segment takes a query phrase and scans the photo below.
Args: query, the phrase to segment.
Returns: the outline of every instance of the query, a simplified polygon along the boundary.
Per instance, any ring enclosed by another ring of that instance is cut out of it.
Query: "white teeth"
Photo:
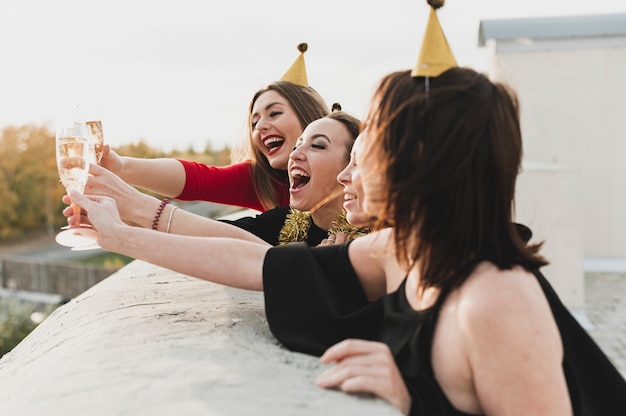
[[[271,137],[263,141],[264,145],[267,146],[272,143],[279,142],[283,142],[284,140],[283,138],[277,137]]]
[[[297,168],[295,168],[291,170],[291,175],[294,176],[299,176],[310,177],[310,175],[301,169]]]
[[[353,200],[357,199],[355,195],[348,194],[344,194],[344,200],[346,201]]]

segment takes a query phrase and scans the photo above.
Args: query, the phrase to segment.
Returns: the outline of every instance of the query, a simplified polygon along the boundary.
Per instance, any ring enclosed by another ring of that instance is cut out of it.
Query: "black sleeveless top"
[[[262,239],[273,246],[279,245],[279,235],[282,228],[290,211],[290,207],[277,207],[264,212],[253,217],[245,217],[234,220],[218,220],[236,226],[249,232]],[[320,228],[311,220],[311,224],[307,236],[306,243],[310,246],[317,246],[324,239],[328,236],[328,232]]]
[[[405,280],[399,289],[374,302],[368,302],[348,258],[348,244],[323,247],[308,247],[300,242],[270,249],[266,255],[263,272],[266,313],[270,329],[280,342],[291,350],[319,356],[329,347],[344,339],[355,338],[384,342],[389,345],[412,398],[411,415],[465,415],[454,408],[435,379],[431,358],[431,347],[440,306],[445,299],[445,293],[431,308],[417,312],[411,308],[405,295]],[[626,382],[593,340],[564,306],[548,282],[538,271],[534,271],[548,301],[562,337],[564,348],[563,366],[575,415],[626,415]]]

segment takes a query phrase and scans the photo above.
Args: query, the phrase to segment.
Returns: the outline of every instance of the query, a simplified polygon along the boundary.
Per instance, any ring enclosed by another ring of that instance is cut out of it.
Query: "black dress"
[[[344,339],[357,338],[385,342],[390,348],[412,397],[411,415],[464,415],[452,406],[435,379],[431,361],[431,348],[434,331],[440,307],[445,299],[444,293],[430,309],[417,312],[410,307],[405,295],[405,280],[399,289],[374,302],[368,302],[348,258],[349,244],[314,248],[301,244],[270,248],[265,258],[263,274],[266,311],[269,327],[278,340],[291,350],[320,356],[327,348]],[[626,382],[602,351],[561,302],[549,283],[538,271],[534,271],[548,301],[560,332],[564,347],[564,359],[563,366],[575,415],[626,415]]]
[[[254,217],[246,217],[235,220],[219,220],[221,221],[241,228],[257,236],[273,246],[279,245],[279,234],[285,222],[286,216],[290,211],[290,207],[278,207],[259,214]],[[312,220],[307,237],[306,244],[310,246],[317,246],[322,240],[328,236],[328,232],[316,226]]]

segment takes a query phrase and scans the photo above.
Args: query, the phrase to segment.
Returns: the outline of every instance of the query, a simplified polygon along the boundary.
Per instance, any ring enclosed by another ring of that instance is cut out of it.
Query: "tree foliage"
[[[55,133],[45,125],[8,126],[0,133],[0,207],[0,240],[8,240],[28,234],[46,231],[50,233],[67,223],[62,211],[65,205],[61,200],[66,191],[60,182],[56,166],[55,143]],[[113,149],[120,155],[145,158],[172,157],[191,160],[214,165],[224,165],[230,163],[230,148],[214,151],[209,142],[203,152],[196,152],[191,149],[166,153],[152,148],[142,140],[136,143],[124,145]]]
[[[54,211],[61,212],[61,198],[64,193],[64,187],[60,184],[56,167],[55,152],[55,137],[46,126],[25,125],[17,127],[8,127],[3,130],[0,139],[0,201],[0,238],[4,239],[18,236],[23,233],[39,228],[49,227],[62,222],[60,217],[55,223]]]

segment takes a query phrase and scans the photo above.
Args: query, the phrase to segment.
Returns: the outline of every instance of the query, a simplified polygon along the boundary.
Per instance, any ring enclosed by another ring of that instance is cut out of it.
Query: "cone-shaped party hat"
[[[453,54],[449,46],[438,19],[436,10],[444,5],[444,0],[426,0],[431,7],[430,13],[416,67],[411,71],[411,76],[416,77],[436,77],[448,69],[458,66]]]
[[[309,87],[304,58],[304,53],[307,51],[308,47],[307,43],[302,43],[298,45],[299,55],[293,63],[281,78],[282,81],[287,81],[300,86]]]

